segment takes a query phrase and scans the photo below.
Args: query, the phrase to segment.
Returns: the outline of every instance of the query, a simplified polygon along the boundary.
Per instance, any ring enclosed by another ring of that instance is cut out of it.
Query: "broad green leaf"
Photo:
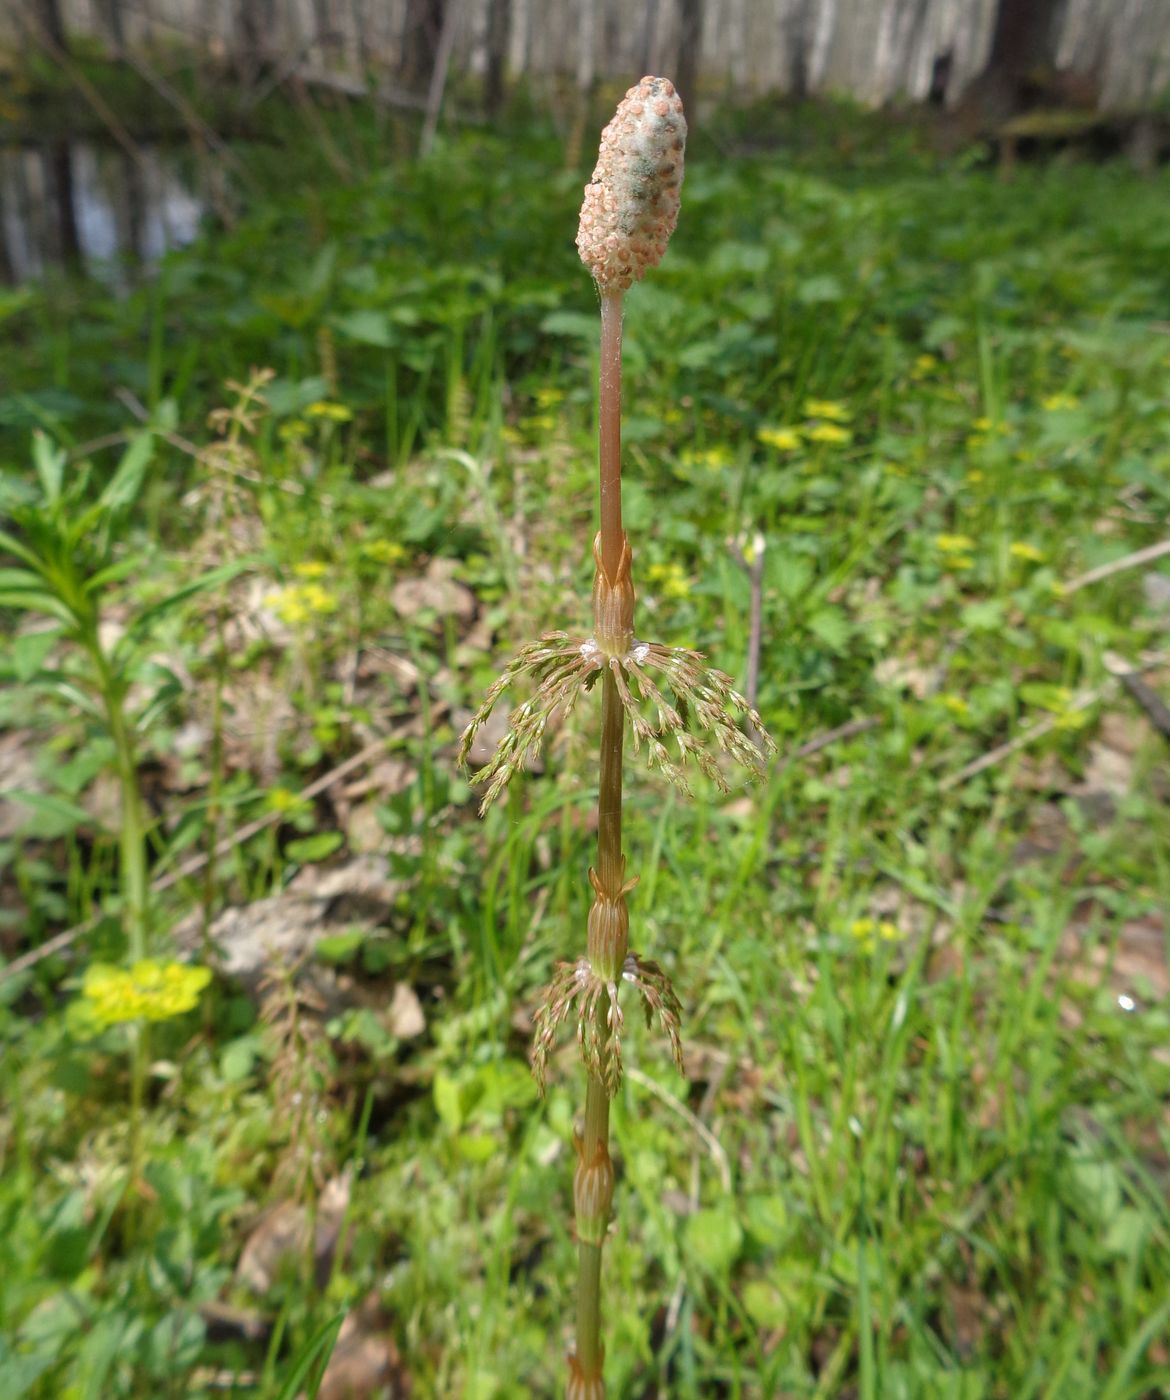
[[[464,1120],[464,1116],[461,1090],[456,1080],[443,1071],[438,1071],[433,1082],[433,1098],[437,1115],[446,1128],[453,1132],[458,1132]]]
[[[333,317],[331,323],[334,329],[343,336],[360,343],[388,349],[400,342],[400,336],[387,313],[374,309],[361,309]]]
[[[702,1268],[716,1275],[727,1275],[743,1244],[743,1231],[731,1206],[726,1204],[718,1207],[700,1210],[686,1220],[685,1235],[688,1250]]]
[[[351,960],[361,948],[367,936],[363,929],[354,929],[343,933],[322,938],[317,941],[314,952],[317,958],[328,963],[340,963]]]
[[[340,848],[344,840],[343,833],[336,831],[317,833],[307,837],[290,841],[285,851],[288,858],[298,863],[304,864],[324,860]]]
[[[16,678],[23,683],[29,682],[40,669],[46,657],[60,638],[60,631],[54,628],[37,632],[28,632],[20,634],[12,640],[10,653]]]

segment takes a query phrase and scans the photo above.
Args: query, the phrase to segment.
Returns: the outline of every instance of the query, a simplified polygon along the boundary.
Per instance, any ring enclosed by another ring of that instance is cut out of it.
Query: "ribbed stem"
[[[605,567],[611,576],[616,576],[620,564],[622,547],[621,472],[621,358],[623,295],[620,291],[603,293],[601,301],[600,385],[599,404],[600,513],[601,553]]]
[[[620,446],[622,297],[621,292],[602,295],[599,432],[601,559],[609,575],[617,577],[623,549]],[[623,885],[622,834],[622,776],[624,713],[614,674],[607,666],[602,677],[602,727],[600,747],[597,874],[599,885],[616,899]],[[603,1349],[600,1336],[600,1284],[602,1243],[592,1240],[580,1242],[575,1370],[592,1395],[601,1395]],[[609,1096],[600,1076],[588,1075],[584,1132],[581,1148],[582,1161],[592,1163],[600,1156],[608,1160]]]

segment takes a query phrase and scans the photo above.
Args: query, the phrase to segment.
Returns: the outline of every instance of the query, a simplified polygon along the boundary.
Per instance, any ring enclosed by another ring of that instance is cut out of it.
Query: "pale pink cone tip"
[[[584,195],[576,244],[582,259],[602,291],[624,291],[661,261],[678,216],[687,129],[682,102],[669,79],[647,76],[627,92],[601,137],[598,161]]]

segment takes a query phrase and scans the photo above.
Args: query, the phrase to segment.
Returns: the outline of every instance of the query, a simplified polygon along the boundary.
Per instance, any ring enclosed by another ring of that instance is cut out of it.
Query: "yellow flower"
[[[1043,551],[1033,544],[1022,541],[1011,542],[1008,552],[1014,557],[1031,563],[1043,563],[1046,557]]]
[[[271,591],[264,596],[264,603],[274,609],[280,619],[288,625],[304,624],[313,613],[328,614],[336,611],[338,604],[336,596],[315,582],[306,582]]]
[[[565,399],[565,391],[559,388],[551,387],[541,387],[536,390],[534,397],[539,406],[546,409],[558,406]]]
[[[1044,409],[1051,412],[1074,409],[1079,405],[1076,398],[1066,393],[1058,392],[1043,398],[1041,402]]]
[[[292,812],[305,805],[304,801],[300,795],[285,787],[279,785],[269,790],[266,796],[266,804],[270,810],[285,813]]]
[[[808,417],[826,419],[838,422],[848,421],[851,415],[847,407],[837,402],[817,399],[808,399],[805,404],[805,412]]]
[[[968,484],[975,485],[983,481],[985,474],[981,469],[976,468],[968,471],[965,479]]]
[[[969,712],[969,704],[963,697],[955,695],[945,695],[941,698],[943,706],[953,714],[958,717],[966,716]]]
[[[857,943],[861,951],[868,953],[873,952],[877,945],[878,940],[889,943],[901,941],[904,936],[896,924],[888,920],[876,921],[872,918],[864,917],[853,920],[849,927],[850,934]]]
[[[960,534],[944,534],[937,535],[935,542],[938,549],[945,553],[967,553],[975,549],[975,541],[971,537]]]
[[[756,436],[759,441],[780,451],[790,452],[798,449],[801,444],[800,430],[792,427],[763,427],[758,430]]]
[[[396,541],[380,539],[364,543],[361,547],[364,554],[368,557],[382,564],[391,565],[398,563],[406,557],[406,548]]]
[[[699,466],[711,471],[720,471],[731,465],[734,459],[728,444],[718,443],[704,449],[684,448],[679,455],[679,464],[690,467]]]
[[[211,974],[209,968],[174,962],[163,963],[148,959],[137,962],[128,970],[101,963],[92,964],[87,970],[83,981],[82,994],[86,1018],[98,1029],[138,1019],[157,1021],[171,1018],[195,1008],[202,990],[210,983]]]
[[[669,598],[683,598],[689,596],[689,583],[685,572],[676,560],[666,563],[651,563],[646,570],[646,576],[650,582],[657,584],[662,595]]]
[[[972,425],[977,432],[984,433],[991,431],[993,427],[993,421],[988,417],[982,416],[975,419]]]
[[[303,440],[308,434],[310,430],[309,424],[301,418],[296,418],[279,425],[278,436],[285,442],[294,442]]]
[[[323,400],[318,400],[308,406],[305,412],[308,417],[339,423],[343,423],[351,421],[353,417],[352,411],[344,404]]]
[[[295,565],[293,571],[299,577],[305,579],[317,579],[323,577],[327,572],[327,565],[320,561],[305,561]]]
[[[914,362],[913,373],[915,378],[925,377],[936,369],[938,364],[936,357],[930,354],[925,353],[919,355]]]
[[[811,441],[829,444],[848,444],[853,437],[849,430],[834,423],[818,423],[807,431],[807,436]]]

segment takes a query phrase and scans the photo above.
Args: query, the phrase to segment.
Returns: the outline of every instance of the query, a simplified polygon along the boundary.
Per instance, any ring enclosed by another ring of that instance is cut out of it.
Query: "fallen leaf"
[[[440,617],[452,616],[467,623],[475,616],[476,605],[474,596],[468,588],[451,577],[458,564],[452,560],[434,558],[423,576],[402,579],[391,589],[390,600],[397,612],[405,618],[411,618],[423,611],[431,612]]]
[[[306,1205],[289,1200],[280,1203],[264,1214],[246,1242],[236,1268],[235,1280],[259,1295],[267,1294],[283,1273],[297,1270],[307,1251],[310,1213]],[[318,1198],[313,1248],[314,1273],[319,1286],[327,1284],[350,1193],[350,1178],[347,1172],[326,1182]]]

